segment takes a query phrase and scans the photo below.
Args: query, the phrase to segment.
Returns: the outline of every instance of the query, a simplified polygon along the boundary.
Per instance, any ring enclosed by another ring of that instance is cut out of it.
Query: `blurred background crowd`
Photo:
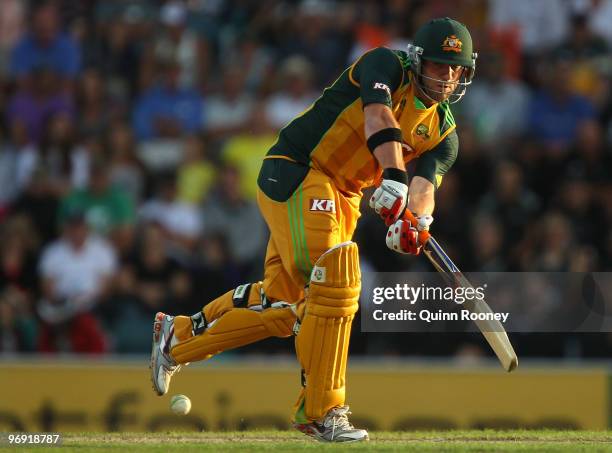
[[[114,0],[52,1],[0,0],[0,352],[148,353],[153,313],[196,313],[204,303],[241,283],[260,279],[268,232],[254,201],[258,167],[280,128],[315,101],[322,89],[363,52],[377,46],[403,49],[419,26],[433,17],[450,16],[468,24],[479,54],[475,81],[462,102],[453,106],[460,138],[460,156],[439,190],[433,230],[460,267],[467,271],[610,271],[612,267],[612,57],[612,0],[398,0],[374,1],[190,0],[186,1]],[[459,356],[480,353],[483,343],[467,337],[365,334],[355,324],[352,353]],[[366,207],[357,234],[364,270],[389,271],[426,270],[426,261],[389,253],[384,243],[386,226]],[[522,356],[606,357],[612,350],[608,334],[550,336],[516,335]],[[291,340],[258,344],[248,351],[290,352]]]

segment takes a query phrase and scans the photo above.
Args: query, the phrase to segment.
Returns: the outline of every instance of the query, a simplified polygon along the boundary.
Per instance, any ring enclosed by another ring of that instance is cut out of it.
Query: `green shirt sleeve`
[[[78,210],[85,212],[87,207],[84,199],[82,191],[76,190],[70,193],[61,200],[57,213],[57,217],[58,225],[62,226],[65,222],[67,217],[71,211]]]
[[[134,205],[130,197],[124,193],[117,190],[114,195],[114,203],[115,217],[116,225],[124,225],[133,223],[135,219],[135,212]]]
[[[391,94],[399,87],[402,82],[404,70],[399,58],[392,50],[383,47],[379,47],[363,55],[359,61],[355,65],[352,75],[353,79],[359,82],[360,86],[360,92],[364,108],[367,104],[380,103],[392,108],[392,99]]]
[[[458,155],[459,144],[458,135],[454,129],[437,145],[432,149],[422,154],[417,160],[414,175],[423,177],[433,183],[436,189],[440,186],[443,177],[453,165]]]

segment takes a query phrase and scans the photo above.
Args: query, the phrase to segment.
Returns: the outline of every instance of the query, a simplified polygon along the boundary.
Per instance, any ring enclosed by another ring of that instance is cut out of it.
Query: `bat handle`
[[[419,223],[418,222],[416,218],[412,212],[408,209],[406,209],[404,213],[404,220],[406,220],[410,221],[411,225],[415,226]],[[421,244],[425,244],[429,239],[430,235],[429,231],[419,231],[419,241]]]

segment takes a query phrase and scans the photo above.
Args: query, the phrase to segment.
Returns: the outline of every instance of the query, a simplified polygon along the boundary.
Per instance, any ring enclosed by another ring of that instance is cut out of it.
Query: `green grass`
[[[288,452],[296,451],[407,451],[444,452],[495,452],[499,451],[542,452],[612,452],[612,432],[515,430],[509,431],[484,430],[480,431],[388,432],[370,432],[371,439],[368,443],[344,444],[321,444],[297,432],[287,431],[213,432],[195,433],[191,432],[143,433],[65,433],[62,447],[56,451],[93,452],[115,451],[171,453],[175,452],[276,451]],[[29,447],[0,447],[0,451],[14,452],[40,450]]]

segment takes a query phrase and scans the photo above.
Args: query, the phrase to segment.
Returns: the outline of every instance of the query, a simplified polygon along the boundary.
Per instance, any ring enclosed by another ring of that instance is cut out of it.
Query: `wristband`
[[[392,180],[403,184],[408,186],[408,176],[406,171],[401,169],[393,168],[388,168],[384,170],[382,175],[383,179]]]
[[[397,128],[390,127],[390,128],[381,129],[370,136],[367,140],[367,145],[370,151],[373,152],[380,145],[384,143],[393,141],[397,142],[402,143],[402,134],[401,129]]]

